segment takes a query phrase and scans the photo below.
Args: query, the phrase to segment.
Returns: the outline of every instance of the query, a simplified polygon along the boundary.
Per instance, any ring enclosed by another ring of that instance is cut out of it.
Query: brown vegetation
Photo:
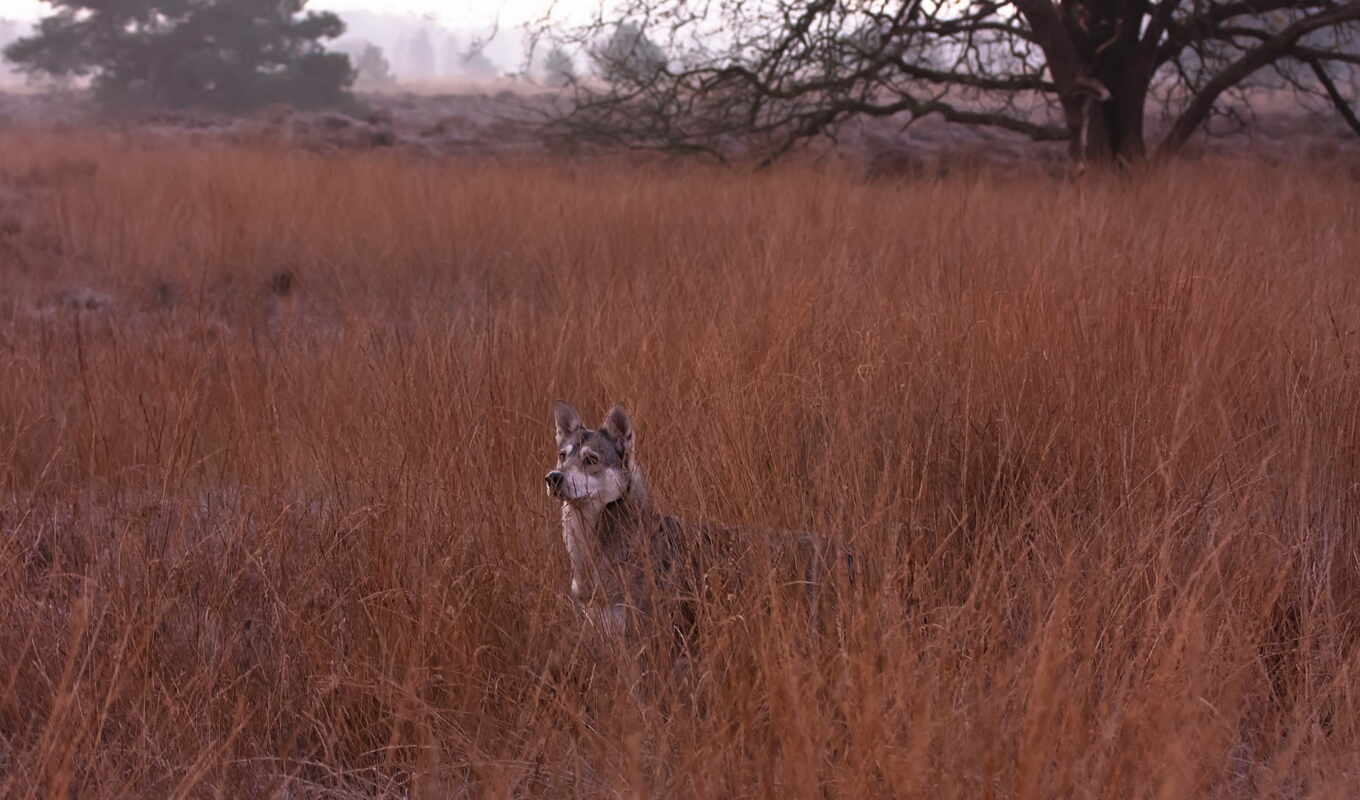
[[[159,150],[74,134],[0,141],[0,794],[15,797],[1152,797],[1354,797],[1360,744],[1360,434],[1360,185],[1330,172],[1209,161],[1122,178],[868,182],[794,166],[755,176],[686,169],[416,163],[389,152],[319,156],[254,150]],[[811,528],[852,543],[867,569],[818,637],[769,581],[747,581],[748,595],[705,597],[703,646],[684,679],[630,691],[632,657],[585,648],[568,596],[566,558],[541,476],[553,459],[549,403],[562,397],[596,413],[622,400],[639,426],[639,455],[664,510],[724,522]]]

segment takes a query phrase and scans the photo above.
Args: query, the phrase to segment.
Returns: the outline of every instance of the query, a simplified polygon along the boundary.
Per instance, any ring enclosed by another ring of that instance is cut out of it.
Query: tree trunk
[[[1083,87],[1069,94],[1063,103],[1068,127],[1072,134],[1068,151],[1075,162],[1094,164],[1127,163],[1142,159],[1146,154],[1143,125],[1147,89],[1145,84],[1125,81],[1125,85],[1109,87],[1109,96],[1102,100],[1093,90]]]
[[[1059,92],[1071,138],[1070,155],[1077,164],[1109,164],[1140,160],[1146,153],[1143,130],[1145,104],[1151,80],[1151,65],[1138,57],[1138,30],[1124,30],[1118,21],[1119,6],[1097,6],[1098,14],[1074,17],[1063,12],[1050,0],[1013,0],[1030,25],[1043,52]]]

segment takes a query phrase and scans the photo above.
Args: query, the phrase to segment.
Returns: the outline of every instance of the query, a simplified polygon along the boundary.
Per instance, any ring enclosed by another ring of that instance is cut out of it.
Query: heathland
[[[448,161],[388,152],[305,153],[267,146],[147,146],[128,133],[5,133],[0,149],[0,788],[5,797],[1353,797],[1360,787],[1360,186],[1351,166],[1209,160],[1078,179],[969,172],[885,181],[801,163],[757,173],[678,163]],[[630,408],[652,490],[664,511],[730,523],[817,530],[851,544],[864,568],[816,630],[758,562],[737,591],[701,596],[703,641],[680,678],[639,688],[632,654],[585,647],[569,594],[557,509],[541,488],[554,456],[550,407],[570,399],[593,424],[614,401]]]

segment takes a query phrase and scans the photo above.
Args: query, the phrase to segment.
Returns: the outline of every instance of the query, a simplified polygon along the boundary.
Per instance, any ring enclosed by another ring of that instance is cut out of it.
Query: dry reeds
[[[199,152],[75,135],[40,140],[11,134],[0,150],[13,189],[0,254],[0,604],[0,794],[15,797],[1346,797],[1359,791],[1360,529],[1360,186],[1308,171],[1205,163],[1123,178],[864,182],[796,167],[754,176],[692,168],[418,163],[387,155],[319,156],[246,150]],[[662,508],[692,518],[817,530],[854,545],[866,574],[835,608],[836,625],[815,636],[769,580],[705,599],[703,642],[684,680],[635,692],[637,663],[585,647],[570,603],[557,512],[540,487],[554,454],[548,409],[560,397],[596,414],[623,401],[638,425],[639,454]],[[111,299],[92,309],[53,299],[80,287]]]

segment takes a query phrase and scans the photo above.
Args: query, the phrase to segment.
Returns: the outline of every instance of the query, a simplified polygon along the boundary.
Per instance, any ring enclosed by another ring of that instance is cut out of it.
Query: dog
[[[571,569],[570,594],[588,622],[609,638],[628,638],[649,623],[686,641],[695,635],[700,597],[716,583],[731,587],[734,563],[763,543],[777,552],[788,551],[803,568],[801,578],[815,609],[819,589],[835,564],[843,562],[853,579],[854,560],[851,553],[814,534],[803,532],[735,529],[682,519],[657,512],[637,457],[635,427],[622,406],[613,406],[598,429],[587,429],[575,407],[560,401],[552,409],[558,462],[544,477],[547,494],[561,501],[562,535]]]

